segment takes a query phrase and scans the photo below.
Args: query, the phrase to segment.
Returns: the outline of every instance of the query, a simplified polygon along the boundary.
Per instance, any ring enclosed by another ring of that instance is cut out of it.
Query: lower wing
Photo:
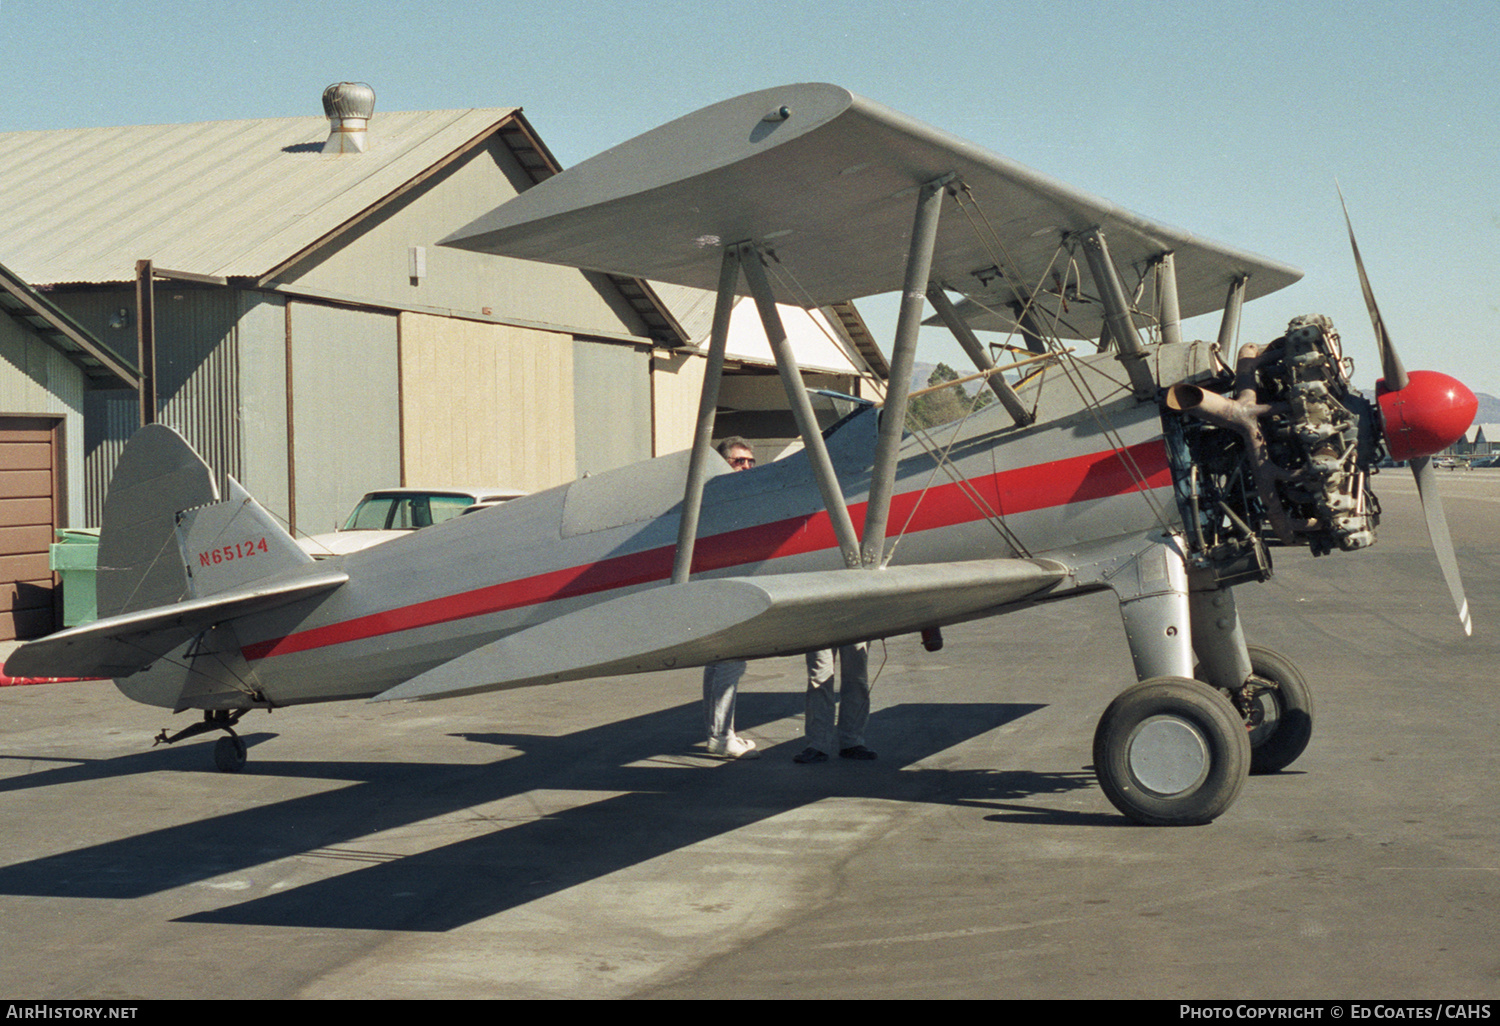
[[[1034,596],[1056,585],[1069,573],[1063,565],[1047,560],[1004,559],[888,568],[880,571],[844,570],[694,581],[623,596],[522,630],[438,666],[378,695],[374,700],[431,699],[540,684],[700,665],[727,659],[774,656],[910,632],[963,619]]]

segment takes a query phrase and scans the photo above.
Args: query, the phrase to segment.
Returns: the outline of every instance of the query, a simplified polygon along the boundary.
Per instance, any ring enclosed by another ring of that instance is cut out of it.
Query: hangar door
[[[411,313],[400,314],[402,423],[405,484],[424,486],[503,486],[536,491],[576,479],[574,407],[574,344],[570,334]]]
[[[55,535],[60,495],[61,418],[44,417],[0,417],[0,640],[34,638],[50,633],[55,627],[53,575],[49,565],[49,547]]]

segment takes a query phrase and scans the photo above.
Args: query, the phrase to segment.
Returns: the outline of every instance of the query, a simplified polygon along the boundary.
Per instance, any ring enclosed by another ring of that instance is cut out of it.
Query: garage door
[[[40,637],[54,630],[54,578],[49,566],[48,550],[55,534],[58,491],[58,421],[50,418],[0,417],[0,640]]]

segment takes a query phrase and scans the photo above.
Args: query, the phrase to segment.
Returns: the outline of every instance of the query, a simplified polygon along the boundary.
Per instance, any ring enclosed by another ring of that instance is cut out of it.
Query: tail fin
[[[176,431],[161,425],[148,425],[138,430],[126,445],[115,468],[105,502],[98,554],[97,607],[100,618],[174,603],[187,596],[187,580],[176,541],[176,514],[182,510],[215,502],[220,498],[211,470]]]
[[[178,433],[162,425],[146,425],[132,437],[120,456],[105,502],[98,557],[97,606],[101,618],[173,604],[182,600],[210,595],[311,561],[289,536],[236,482],[230,481],[231,498],[222,502],[211,470]]]

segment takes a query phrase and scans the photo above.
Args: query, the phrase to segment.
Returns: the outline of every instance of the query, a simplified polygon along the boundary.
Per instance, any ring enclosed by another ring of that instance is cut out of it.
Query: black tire
[[[216,742],[214,750],[214,759],[217,769],[222,772],[231,773],[239,772],[247,762],[247,749],[245,744],[238,736],[227,736],[221,738]]]
[[[1149,825],[1197,825],[1210,822],[1229,808],[1237,797],[1248,774],[1251,755],[1245,723],[1228,699],[1213,687],[1187,678],[1163,677],[1146,680],[1122,691],[1105,711],[1098,724],[1093,747],[1095,771],[1105,795],[1118,810],[1133,821]]]
[[[1312,734],[1314,714],[1313,697],[1304,677],[1294,663],[1282,654],[1270,649],[1252,645],[1248,648],[1254,675],[1275,683],[1275,688],[1262,691],[1256,696],[1262,722],[1251,727],[1249,735],[1252,751],[1250,773],[1264,774],[1277,772],[1292,764],[1307,748]]]

